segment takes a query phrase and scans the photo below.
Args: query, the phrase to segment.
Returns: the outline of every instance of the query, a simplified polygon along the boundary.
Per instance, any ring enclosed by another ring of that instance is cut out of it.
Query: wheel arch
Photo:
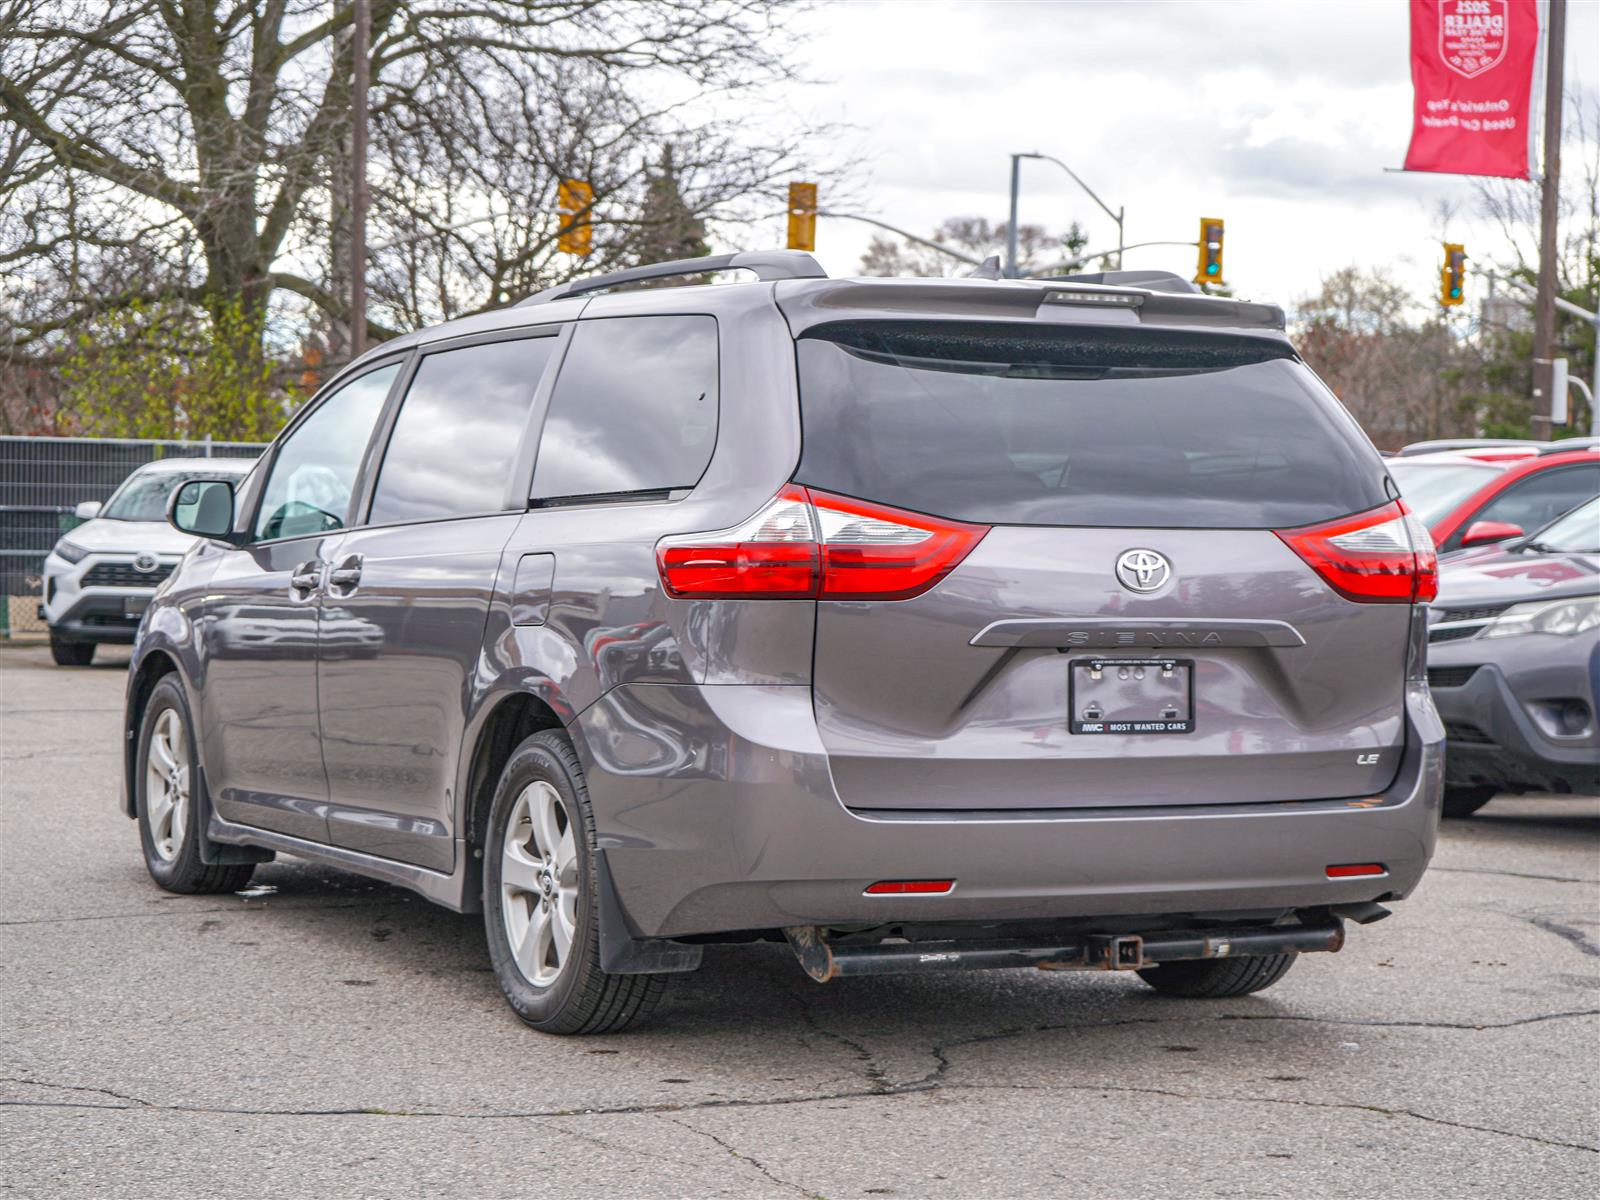
[[[131,819],[136,816],[134,774],[137,755],[137,737],[146,704],[158,683],[168,675],[176,674],[187,698],[190,690],[175,658],[163,650],[154,650],[144,655],[133,669],[129,681],[124,712],[123,767],[121,806],[124,815]],[[191,719],[194,705],[190,702]],[[196,754],[200,744],[196,738]]]
[[[482,850],[486,841],[488,821],[499,776],[516,747],[534,733],[553,729],[572,734],[556,708],[534,691],[517,689],[506,692],[494,700],[476,726],[469,753],[464,756],[465,774],[457,826],[464,856],[464,870],[461,880],[461,911],[474,911],[479,907],[482,881]]]

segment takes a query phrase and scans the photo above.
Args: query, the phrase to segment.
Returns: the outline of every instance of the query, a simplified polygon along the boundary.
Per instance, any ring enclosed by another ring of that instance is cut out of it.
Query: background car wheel
[[[567,738],[555,730],[532,735],[514,751],[502,773],[492,807],[485,851],[483,910],[491,962],[508,1003],[524,1022],[542,1031],[561,1034],[594,1034],[621,1031],[652,1010],[665,989],[665,978],[651,975],[609,975],[599,965],[593,820],[579,762]]]
[[[157,682],[141,718],[134,785],[137,815],[145,861],[150,875],[163,889],[182,894],[209,894],[235,891],[247,885],[254,865],[217,865],[204,863],[200,852],[202,843],[200,789],[204,786],[198,767],[192,724],[184,694],[175,676],[169,675]]]
[[[1163,994],[1191,998],[1226,998],[1258,992],[1272,985],[1285,975],[1298,956],[1291,954],[1220,959],[1176,961],[1138,971],[1140,978],[1153,989]]]
[[[95,650],[95,643],[84,641],[72,641],[64,639],[52,632],[49,639],[52,659],[56,665],[81,667],[91,665]]]
[[[1464,786],[1462,787],[1446,787],[1443,796],[1443,815],[1448,818],[1460,818],[1469,816],[1479,810],[1497,794],[1497,790],[1492,786]]]

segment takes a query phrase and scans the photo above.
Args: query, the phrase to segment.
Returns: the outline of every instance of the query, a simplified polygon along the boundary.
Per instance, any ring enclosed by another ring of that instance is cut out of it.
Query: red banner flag
[[[1405,165],[1406,170],[1529,178],[1532,158],[1533,95],[1539,28],[1538,0],[1411,0],[1411,68],[1414,87],[1414,125]]]

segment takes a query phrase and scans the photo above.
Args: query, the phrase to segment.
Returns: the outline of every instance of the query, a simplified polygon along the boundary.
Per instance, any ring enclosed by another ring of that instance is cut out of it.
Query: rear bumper
[[[1289,909],[1405,897],[1417,884],[1434,850],[1443,776],[1443,731],[1424,685],[1408,685],[1408,746],[1400,771],[1386,793],[1347,800],[1033,813],[868,813],[844,808],[834,791],[807,687],[637,685],[614,689],[580,716],[576,725],[599,837],[636,936],[673,937],[792,926],[1189,915],[1225,919],[1275,915]],[[955,879],[953,892],[937,896],[864,896],[866,886],[885,879]],[[1329,880],[1325,868],[1339,863],[1383,863],[1385,875]]]

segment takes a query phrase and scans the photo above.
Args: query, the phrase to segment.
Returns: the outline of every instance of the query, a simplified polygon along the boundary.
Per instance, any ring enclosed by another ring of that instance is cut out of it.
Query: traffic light
[[[1458,306],[1464,303],[1464,265],[1467,257],[1461,244],[1443,243],[1444,263],[1441,269],[1439,301],[1442,306]]]
[[[591,252],[592,229],[590,212],[593,200],[592,186],[586,181],[574,179],[563,179],[558,188],[558,212],[560,223],[557,245],[559,251],[585,257]]]
[[[814,252],[817,208],[817,187],[816,183],[790,182],[788,190],[787,248]]]
[[[1224,221],[1219,218],[1201,218],[1198,245],[1199,249],[1197,271],[1194,282],[1220,284],[1224,282],[1223,271],[1223,255]]]

